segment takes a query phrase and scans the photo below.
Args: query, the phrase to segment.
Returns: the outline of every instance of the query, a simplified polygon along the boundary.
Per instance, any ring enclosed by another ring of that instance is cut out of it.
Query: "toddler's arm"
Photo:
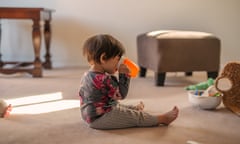
[[[127,67],[126,65],[122,64],[121,64],[118,71],[119,71],[119,91],[122,97],[123,100],[127,95],[129,87],[130,79],[129,73],[130,71]]]

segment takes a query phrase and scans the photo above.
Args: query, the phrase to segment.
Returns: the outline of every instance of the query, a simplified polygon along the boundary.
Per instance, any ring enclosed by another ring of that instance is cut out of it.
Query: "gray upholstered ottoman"
[[[190,31],[155,31],[146,33],[137,36],[137,45],[138,63],[140,67],[140,77],[145,77],[147,69],[153,70],[155,73],[156,86],[164,86],[165,76],[166,78],[166,72],[184,72],[188,75],[192,75],[192,71],[206,71],[208,78],[210,77],[215,79],[218,75],[219,70],[220,66],[220,40],[215,36],[209,33]]]

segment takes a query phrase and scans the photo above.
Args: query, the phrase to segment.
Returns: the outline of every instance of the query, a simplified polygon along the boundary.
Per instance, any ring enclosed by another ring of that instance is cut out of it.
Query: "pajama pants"
[[[92,128],[97,129],[118,129],[122,128],[139,127],[145,127],[158,126],[158,117],[156,116],[151,115],[145,112],[137,110],[135,106],[124,105],[122,104],[117,104],[117,105],[113,107],[111,111],[105,114],[88,125]]]

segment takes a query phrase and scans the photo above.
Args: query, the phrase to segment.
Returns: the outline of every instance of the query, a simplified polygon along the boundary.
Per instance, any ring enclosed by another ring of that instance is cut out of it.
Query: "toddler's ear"
[[[102,55],[101,53],[100,60],[101,64],[106,62],[106,54],[104,52]]]

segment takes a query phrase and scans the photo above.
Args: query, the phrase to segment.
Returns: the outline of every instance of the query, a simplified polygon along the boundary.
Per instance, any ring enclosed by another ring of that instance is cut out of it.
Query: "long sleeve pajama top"
[[[130,79],[130,77],[126,74],[119,74],[119,79],[115,76],[104,73],[89,71],[84,74],[84,75],[81,80],[80,85],[80,89],[79,93],[81,106],[81,112],[83,120],[84,120],[88,123],[92,122],[103,115],[111,110],[113,106],[116,106],[117,102],[117,100],[124,99],[127,95],[129,87]]]

